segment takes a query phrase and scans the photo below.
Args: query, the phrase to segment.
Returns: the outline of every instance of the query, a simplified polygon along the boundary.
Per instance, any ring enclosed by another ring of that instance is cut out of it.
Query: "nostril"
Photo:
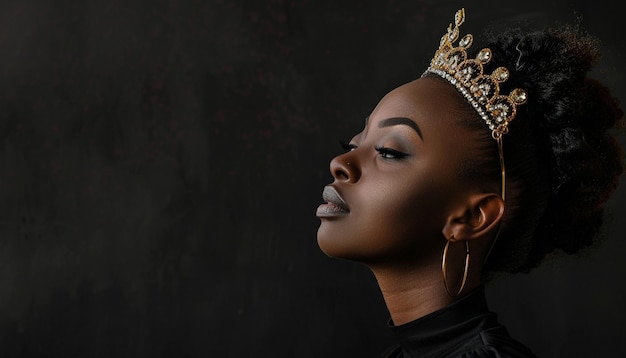
[[[337,179],[341,179],[346,180],[350,177],[349,176],[345,171],[338,170],[335,174],[335,176]]]
[[[352,152],[348,152],[338,156],[334,158],[330,163],[330,169],[331,173],[336,180],[347,181],[355,181],[358,177],[358,164],[354,160]]]

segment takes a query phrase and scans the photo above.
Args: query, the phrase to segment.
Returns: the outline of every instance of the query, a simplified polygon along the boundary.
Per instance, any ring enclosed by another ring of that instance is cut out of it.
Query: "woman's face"
[[[472,146],[474,133],[459,124],[459,105],[458,101],[463,101],[451,85],[432,78],[424,78],[406,84],[392,91],[383,98],[370,115],[365,128],[350,141],[346,152],[334,158],[329,165],[334,181],[324,189],[324,203],[317,209],[317,216],[322,220],[317,235],[319,246],[327,255],[371,264],[413,262],[423,257],[440,257],[445,242],[442,231],[448,217],[463,201],[470,189],[459,177],[459,169],[478,149]]]

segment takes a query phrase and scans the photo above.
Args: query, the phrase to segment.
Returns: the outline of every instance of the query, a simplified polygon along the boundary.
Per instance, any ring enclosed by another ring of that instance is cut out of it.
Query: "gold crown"
[[[452,44],[459,38],[459,27],[465,20],[464,8],[462,8],[456,12],[454,26],[450,24],[446,32],[441,39],[440,44],[428,68],[422,76],[431,73],[438,75],[454,85],[457,89],[474,108],[487,124],[492,131],[492,135],[495,140],[508,132],[508,124],[515,118],[517,106],[525,103],[527,99],[527,94],[525,90],[518,88],[513,89],[508,96],[500,94],[499,85],[509,79],[509,70],[505,67],[498,67],[490,74],[484,74],[483,66],[492,59],[492,51],[488,48],[481,49],[474,59],[468,59],[466,51],[473,44],[473,36],[469,34],[465,35],[458,43],[458,48]]]

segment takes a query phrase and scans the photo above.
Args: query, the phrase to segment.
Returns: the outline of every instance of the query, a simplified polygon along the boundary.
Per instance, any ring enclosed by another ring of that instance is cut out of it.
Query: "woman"
[[[323,189],[323,204],[316,210],[321,222],[318,232],[318,246],[329,256],[357,261],[368,265],[374,273],[391,316],[390,324],[400,343],[387,352],[387,357],[535,357],[531,350],[511,338],[485,303],[483,284],[501,273],[525,272],[537,266],[554,250],[572,254],[593,243],[599,232],[605,202],[616,187],[623,168],[621,147],[609,131],[622,120],[622,111],[605,86],[586,76],[599,57],[596,40],[572,28],[525,33],[517,29],[487,37],[485,46],[475,46],[473,36],[459,33],[466,14],[461,8],[443,38],[429,67],[421,78],[394,89],[379,102],[366,121],[364,130],[345,145],[346,152],[334,158],[329,166],[335,181]]]

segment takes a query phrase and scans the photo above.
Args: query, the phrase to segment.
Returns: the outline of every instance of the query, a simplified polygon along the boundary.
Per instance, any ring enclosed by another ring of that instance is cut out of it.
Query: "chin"
[[[336,233],[334,234],[329,232],[328,223],[322,222],[318,230],[317,235],[317,242],[320,249],[323,253],[330,257],[335,258],[346,258],[353,255],[349,255],[349,249]]]
[[[337,259],[342,259],[351,261],[362,262],[366,262],[366,254],[362,252],[363,245],[350,240],[343,236],[335,233],[331,234],[327,228],[322,224],[318,230],[317,235],[317,242],[320,249],[326,256]]]
[[[324,223],[322,223],[319,228],[317,234],[317,240],[318,246],[323,253],[330,257],[335,257],[337,249],[336,238],[334,239],[328,235],[325,231],[324,227]]]

